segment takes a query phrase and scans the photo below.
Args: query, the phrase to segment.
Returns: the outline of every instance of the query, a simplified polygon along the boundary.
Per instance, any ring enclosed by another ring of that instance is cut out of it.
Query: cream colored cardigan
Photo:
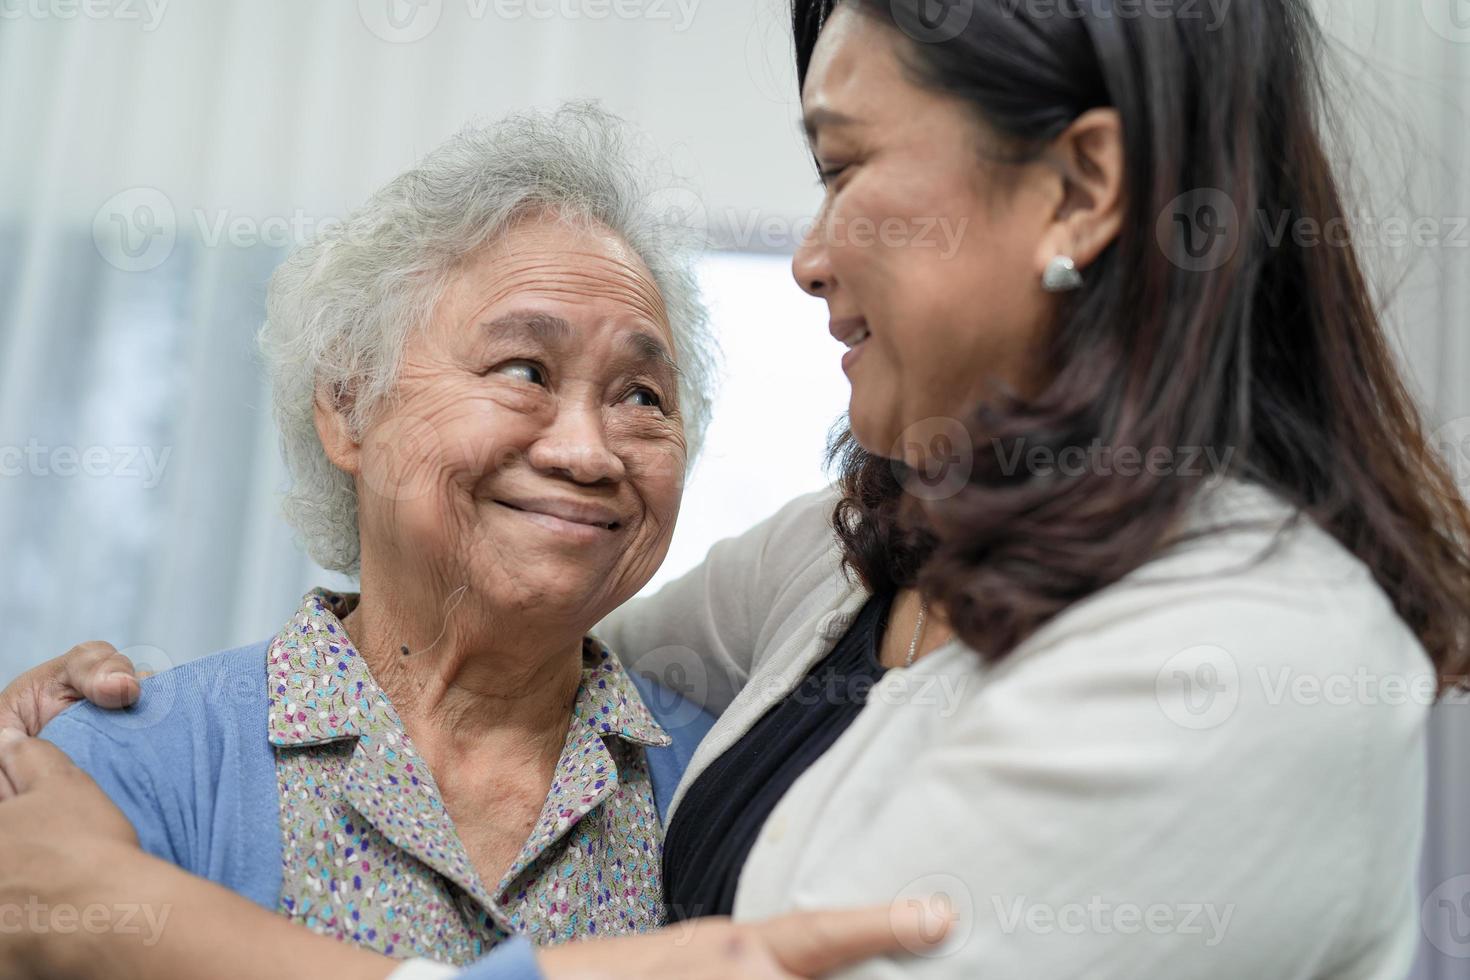
[[[759,918],[795,909],[929,900],[955,919],[951,937],[938,956],[875,961],[851,977],[1010,978],[1401,978],[1410,968],[1419,931],[1416,871],[1425,808],[1425,726],[1435,680],[1427,656],[1363,566],[1321,530],[1260,489],[1229,481],[1202,495],[1190,514],[1191,530],[1216,529],[1069,609],[994,668],[958,641],[881,680],[857,721],[777,804],[738,882],[736,919]],[[671,813],[690,783],[830,650],[869,595],[844,575],[830,522],[831,492],[798,499],[745,535],[716,544],[703,564],[652,596],[619,609],[597,632],[635,668],[654,671],[722,716],[690,764]]]
[[[884,677],[856,722],[777,805],[749,856],[736,894],[736,919],[761,918],[789,910],[924,901],[949,913],[955,925],[939,955],[875,961],[849,972],[849,977],[989,980],[1072,978],[1267,980],[1326,978],[1400,980],[1410,969],[1419,932],[1416,868],[1425,808],[1425,725],[1435,679],[1425,654],[1362,565],[1310,522],[1289,523],[1289,510],[1261,489],[1226,482],[1195,504],[1191,530],[1236,526],[1177,547],[1121,582],[1070,608],[995,668],[957,642]],[[693,759],[671,813],[689,784],[827,653],[869,596],[842,573],[829,518],[835,498],[829,493],[800,498],[748,533],[715,546],[703,564],[653,596],[628,604],[598,629],[623,658],[723,714]],[[408,963],[394,979],[448,976],[448,968]]]

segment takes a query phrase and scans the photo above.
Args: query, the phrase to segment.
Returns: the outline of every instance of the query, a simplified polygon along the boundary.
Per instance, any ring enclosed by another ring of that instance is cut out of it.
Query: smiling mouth
[[[850,350],[855,348],[870,338],[871,333],[865,320],[860,318],[852,318],[844,320],[834,321],[829,329],[834,338],[841,342]]]
[[[557,507],[523,506],[497,499],[492,502],[510,510],[541,518],[548,518],[570,524],[596,528],[606,531],[618,531],[622,526],[622,522],[615,520],[604,520],[596,519],[601,515],[577,514],[567,508]]]

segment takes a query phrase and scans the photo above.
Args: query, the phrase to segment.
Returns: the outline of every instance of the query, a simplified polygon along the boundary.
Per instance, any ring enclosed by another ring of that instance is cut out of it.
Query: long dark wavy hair
[[[906,66],[918,84],[966,100],[1013,161],[1032,159],[1086,110],[1110,106],[1121,115],[1127,208],[1120,236],[1089,268],[1044,342],[1045,390],[1026,399],[995,400],[966,418],[974,464],[966,481],[947,496],[905,493],[911,475],[901,463],[869,455],[845,433],[833,443],[844,497],[833,519],[850,568],[876,591],[913,586],[944,606],[958,636],[989,659],[1003,657],[1060,611],[1137,569],[1157,553],[1201,484],[1174,472],[1122,477],[1104,467],[1007,467],[1008,448],[1201,447],[1230,462],[1230,475],[1265,486],[1311,517],[1365,564],[1429,653],[1446,685],[1465,681],[1470,624],[1470,514],[1452,476],[1429,442],[1384,334],[1357,255],[1349,243],[1303,245],[1290,234],[1273,243],[1258,215],[1346,222],[1348,215],[1319,133],[1326,101],[1319,53],[1323,42],[1306,0],[1236,0],[1214,15],[1194,17],[1176,0],[1124,17],[1106,3],[1059,2],[1033,12],[1024,0],[959,0],[938,10],[968,9],[968,22],[951,38],[928,0],[840,0],[898,30]],[[1201,261],[1188,236],[1197,231],[1158,218],[1194,208],[1237,216],[1218,261]],[[814,47],[835,0],[793,0],[797,73],[804,84]]]

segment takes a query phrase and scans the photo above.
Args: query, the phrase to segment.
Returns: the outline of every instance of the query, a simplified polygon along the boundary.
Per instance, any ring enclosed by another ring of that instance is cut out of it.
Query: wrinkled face
[[[802,288],[828,302],[833,335],[849,347],[842,364],[851,384],[850,423],[860,445],[878,455],[900,459],[917,423],[938,417],[962,418],[1003,387],[1025,393],[1035,386],[1034,344],[1048,318],[1048,303],[1035,270],[1035,253],[1054,208],[1028,181],[986,158],[988,136],[967,103],[916,85],[901,59],[909,40],[893,27],[845,6],[838,6],[820,36],[803,89],[803,107],[812,148],[824,175],[825,199],[816,226],[794,260],[793,273]]]
[[[662,301],[642,260],[611,232],[548,221],[522,224],[460,267],[425,330],[413,334],[406,348],[397,394],[362,439],[358,509],[366,572],[370,549],[379,552],[373,564],[434,577],[440,595],[467,584],[498,608],[518,608],[592,624],[646,585],[666,554],[681,499],[686,457],[671,333]]]

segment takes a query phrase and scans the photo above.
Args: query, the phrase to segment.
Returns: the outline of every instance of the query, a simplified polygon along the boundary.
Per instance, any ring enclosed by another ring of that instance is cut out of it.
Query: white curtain
[[[1447,455],[1462,492],[1470,491],[1470,4],[1462,0],[1321,0],[1319,8],[1338,45],[1334,54],[1352,110],[1341,140],[1356,175],[1355,194],[1373,218],[1356,226],[1415,386],[1439,448]],[[1462,980],[1470,975],[1470,694],[1447,698],[1432,713],[1430,760],[1431,780],[1422,877],[1422,945],[1415,980]]]
[[[88,0],[0,0],[0,641],[0,676],[8,676],[89,636],[109,637],[155,669],[268,634],[310,584],[332,581],[298,553],[274,499],[283,477],[252,344],[268,274],[286,248],[363,197],[465,121],[571,97],[596,97],[639,125],[673,162],[671,175],[701,189],[700,207],[716,236],[768,257],[714,259],[705,270],[730,360],[730,380],[705,469],[691,487],[669,571],[694,561],[711,538],[740,529],[788,495],[821,484],[820,438],[845,401],[833,354],[821,339],[825,313],[796,294],[782,268],[796,220],[817,202],[799,132],[783,0]],[[1321,0],[1320,12],[1335,39],[1350,122],[1335,131],[1358,198],[1379,217],[1432,221],[1437,242],[1399,245],[1394,231],[1380,230],[1370,259],[1418,394],[1466,486],[1470,480],[1470,233],[1456,220],[1470,214],[1470,0]],[[1470,976],[1470,876],[1470,768],[1470,710],[1460,701],[1436,709],[1433,796],[1425,852],[1426,935],[1421,980]],[[793,401],[785,416],[771,411],[772,392]],[[829,356],[825,374],[795,368]]]
[[[567,5],[558,0],[186,0],[0,0],[0,339],[0,538],[5,554],[0,671],[7,675],[89,635],[113,638],[156,668],[273,632],[310,584],[335,581],[302,557],[277,513],[283,474],[253,344],[268,275],[286,249],[353,205],[465,122],[571,98],[596,98],[636,124],[670,163],[671,202],[692,201],[717,236],[724,224],[745,227],[749,216],[776,217],[787,228],[818,198],[794,118],[795,86],[782,5],[665,0]],[[729,382],[734,408],[718,421],[663,578],[696,560],[712,540],[755,522],[790,496],[822,485],[822,436],[846,403],[835,353],[826,372],[794,374],[800,356],[780,360],[763,381],[789,389],[794,413],[762,479],[739,478],[735,468],[777,430],[761,380],[748,373]],[[780,255],[714,258],[702,270],[737,364],[755,346],[777,347],[791,330],[804,354],[825,337],[825,312],[794,289]],[[745,243],[767,253],[785,244],[780,234]]]

